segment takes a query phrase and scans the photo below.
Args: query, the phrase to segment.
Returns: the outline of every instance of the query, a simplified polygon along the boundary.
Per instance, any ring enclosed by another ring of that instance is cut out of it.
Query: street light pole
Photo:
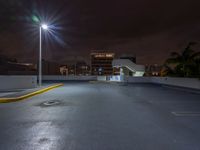
[[[48,30],[49,27],[47,26],[49,25],[43,24],[41,26],[40,24],[39,31],[39,71],[38,75],[39,85],[41,88],[42,84],[42,29],[47,30]]]
[[[39,77],[38,75],[39,79],[39,86],[43,85],[42,84],[42,32],[41,34],[42,30],[42,28],[40,25],[39,30]]]

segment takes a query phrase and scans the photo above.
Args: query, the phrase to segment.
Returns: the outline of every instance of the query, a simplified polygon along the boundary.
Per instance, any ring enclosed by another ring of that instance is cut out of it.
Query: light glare
[[[41,27],[45,30],[49,29],[47,28],[49,27],[45,24],[41,24],[43,25]]]

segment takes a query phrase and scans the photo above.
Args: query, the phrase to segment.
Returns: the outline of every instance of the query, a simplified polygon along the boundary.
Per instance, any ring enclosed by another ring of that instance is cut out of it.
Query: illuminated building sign
[[[97,53],[99,52],[95,53],[91,53],[91,71],[92,75],[112,75],[113,73],[112,62],[115,54],[114,53],[102,52]]]

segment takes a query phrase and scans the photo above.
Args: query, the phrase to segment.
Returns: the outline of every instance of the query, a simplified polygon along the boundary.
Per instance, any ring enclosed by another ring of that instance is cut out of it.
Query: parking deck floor
[[[84,82],[82,83],[67,83],[63,86],[39,95],[33,97],[26,100],[10,103],[0,104],[0,149],[3,150],[200,150],[200,94],[192,93],[163,87],[158,85],[148,84],[119,84],[91,82],[93,83]]]

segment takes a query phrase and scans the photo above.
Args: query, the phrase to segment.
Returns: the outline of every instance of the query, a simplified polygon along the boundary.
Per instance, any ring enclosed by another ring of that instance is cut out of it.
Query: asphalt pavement
[[[200,150],[200,94],[192,93],[151,84],[120,84],[92,82],[93,83],[84,82],[80,83],[67,83],[63,86],[25,100],[11,103],[0,104],[0,150]]]

